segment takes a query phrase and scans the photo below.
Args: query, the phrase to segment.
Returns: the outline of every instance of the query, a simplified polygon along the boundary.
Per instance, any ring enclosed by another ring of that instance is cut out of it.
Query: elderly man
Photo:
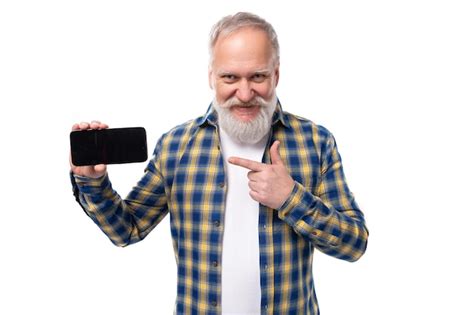
[[[175,314],[319,314],[312,276],[313,249],[347,261],[360,259],[366,249],[368,234],[363,216],[346,183],[334,138],[328,130],[309,121],[283,111],[276,95],[279,76],[279,44],[273,27],[260,17],[245,12],[224,17],[213,27],[210,40],[209,84],[215,92],[215,98],[204,116],[175,127],[160,138],[143,177],[124,200],[112,189],[105,165],[78,167],[71,165],[71,177],[77,199],[86,212],[116,245],[124,246],[140,241],[169,213],[178,274]],[[94,122],[73,125],[73,130],[108,128],[104,123]]]

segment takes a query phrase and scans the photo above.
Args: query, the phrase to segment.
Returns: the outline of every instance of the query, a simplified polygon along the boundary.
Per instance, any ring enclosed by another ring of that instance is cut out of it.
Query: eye
[[[252,81],[257,82],[255,83],[260,83],[264,81],[267,77],[267,75],[261,73],[257,73],[255,74],[251,77]]]
[[[232,83],[236,82],[238,78],[236,78],[238,77],[232,74],[224,74],[222,75],[221,76],[221,80],[222,78],[225,83]]]

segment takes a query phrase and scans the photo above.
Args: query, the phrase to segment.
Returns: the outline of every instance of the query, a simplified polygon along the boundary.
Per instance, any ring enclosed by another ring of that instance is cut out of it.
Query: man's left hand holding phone
[[[93,165],[81,166],[77,166],[72,163],[72,158],[70,154],[70,161],[71,171],[76,175],[92,178],[99,178],[105,175],[108,167],[104,164]],[[72,131],[98,130],[105,129],[109,128],[108,125],[99,121],[92,121],[91,123],[83,122],[76,124],[72,125]]]

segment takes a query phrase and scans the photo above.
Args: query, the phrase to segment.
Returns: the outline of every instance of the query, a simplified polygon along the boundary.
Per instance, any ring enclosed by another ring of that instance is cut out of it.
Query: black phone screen
[[[72,163],[77,166],[104,164],[117,164],[139,162],[147,161],[147,149],[146,132],[144,128],[140,127],[133,127],[131,128],[116,128],[96,130],[72,131],[70,135],[71,155]]]

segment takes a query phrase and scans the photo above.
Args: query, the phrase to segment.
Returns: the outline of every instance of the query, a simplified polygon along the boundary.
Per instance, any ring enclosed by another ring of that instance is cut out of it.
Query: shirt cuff
[[[295,181],[295,186],[290,196],[280,209],[278,209],[278,217],[286,222],[302,235],[306,236],[312,241],[322,245],[334,247],[339,245],[340,241],[339,237],[330,233],[326,232],[328,222],[328,218],[331,214],[331,210],[326,206],[324,205],[319,197],[315,196],[299,183]],[[310,213],[312,220],[301,220]],[[320,220],[316,219],[318,216]]]
[[[78,175],[71,173],[71,178],[77,186],[80,193],[86,194],[90,194],[101,193],[105,189],[110,186],[110,182],[107,173],[102,176],[98,178],[91,178],[83,176]]]
[[[295,181],[295,184],[292,191],[287,199],[280,208],[276,209],[277,211],[283,215],[286,215],[293,208],[298,204],[300,203],[303,195],[303,191],[304,189],[301,184]]]
[[[309,205],[314,202],[314,196],[306,190],[306,189],[303,185],[296,181],[292,191],[290,195],[283,205],[278,209],[277,208],[279,218],[291,224],[295,224],[302,216],[304,216]]]

